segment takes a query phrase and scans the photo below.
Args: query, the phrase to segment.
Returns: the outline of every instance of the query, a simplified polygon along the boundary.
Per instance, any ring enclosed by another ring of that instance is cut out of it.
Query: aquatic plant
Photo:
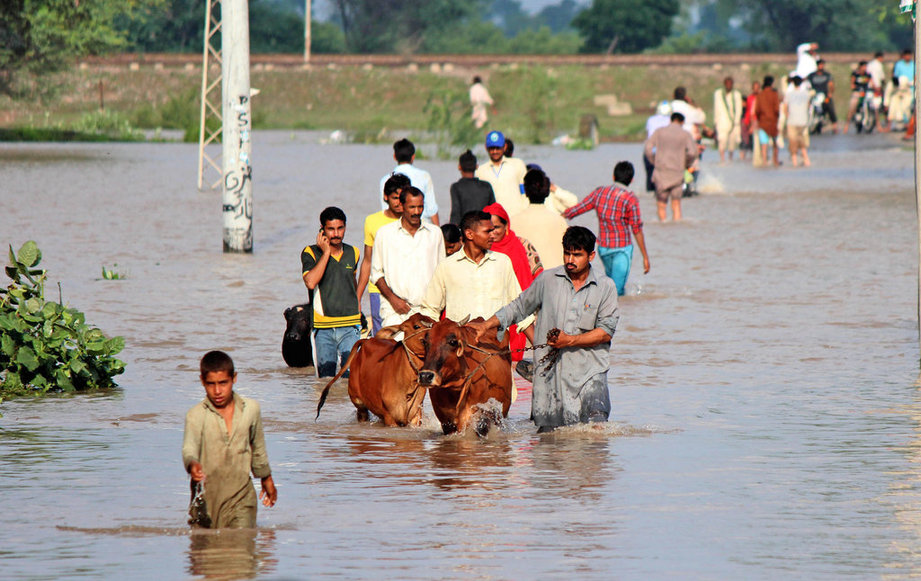
[[[102,267],[102,279],[107,280],[122,280],[127,279],[128,275],[127,271],[122,272],[118,269],[118,265],[116,262],[111,268],[107,268],[104,264]]]
[[[0,289],[0,395],[6,396],[44,393],[51,390],[68,392],[113,387],[117,384],[111,379],[124,371],[124,363],[113,356],[124,348],[124,339],[120,337],[106,338],[102,331],[86,324],[84,313],[62,304],[60,293],[58,302],[45,300],[46,271],[37,267],[43,257],[35,241],[28,241],[15,254],[9,246],[9,264],[5,269],[6,275],[13,281],[4,289]]]

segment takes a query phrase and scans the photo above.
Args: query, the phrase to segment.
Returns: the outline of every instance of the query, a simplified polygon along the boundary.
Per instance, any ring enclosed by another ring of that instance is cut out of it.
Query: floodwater
[[[378,209],[378,178],[393,167],[389,146],[323,145],[317,133],[257,132],[254,137],[255,254],[222,255],[220,194],[195,190],[196,146],[182,144],[2,145],[0,149],[0,239],[17,247],[30,238],[39,242],[53,287],[61,280],[64,300],[86,312],[88,321],[126,339],[127,370],[112,393],[8,401],[0,405],[1,570],[4,579],[145,578],[649,579],[906,578],[921,575],[921,403],[916,305],[917,239],[911,151],[894,136],[828,136],[814,140],[812,169],[757,170],[743,165],[719,166],[708,151],[701,196],[684,201],[685,223],[658,224],[651,196],[640,194],[653,270],[643,277],[638,252],[611,355],[612,420],[602,431],[570,428],[539,437],[528,421],[530,387],[523,381],[506,425],[482,441],[473,436],[441,436],[430,416],[419,430],[356,424],[343,382],[314,422],[320,384],[308,370],[287,369],[280,354],[284,308],[305,300],[298,253],[314,239],[321,208],[339,204],[350,217],[347,243],[360,244],[364,216]],[[229,350],[239,366],[238,391],[261,401],[279,501],[275,508],[260,510],[258,531],[190,534],[185,524],[189,489],[180,456],[184,412],[203,397],[196,370],[200,355],[212,348]],[[639,145],[603,145],[590,153],[524,146],[519,155],[542,165],[554,181],[582,196],[609,180],[614,161],[629,158],[641,169]],[[423,160],[434,178],[443,217],[449,212],[448,184],[457,177],[454,162]],[[126,280],[100,280],[101,267],[116,265]],[[591,216],[575,221],[593,227]]]

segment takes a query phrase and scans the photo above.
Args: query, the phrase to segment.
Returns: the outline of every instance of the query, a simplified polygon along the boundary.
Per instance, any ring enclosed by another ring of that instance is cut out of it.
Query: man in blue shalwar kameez
[[[482,338],[490,329],[508,327],[540,309],[536,325],[535,338],[547,337],[549,346],[560,351],[558,358],[546,374],[541,365],[535,370],[532,397],[531,419],[537,425],[539,433],[551,431],[557,427],[571,424],[607,421],[611,408],[607,380],[610,344],[619,318],[616,286],[609,277],[596,275],[590,264],[594,257],[595,235],[586,228],[575,226],[568,229],[563,237],[564,265],[543,272],[516,300],[501,309],[487,321],[470,323]],[[535,354],[535,361],[540,361],[549,351],[550,347],[542,347]]]

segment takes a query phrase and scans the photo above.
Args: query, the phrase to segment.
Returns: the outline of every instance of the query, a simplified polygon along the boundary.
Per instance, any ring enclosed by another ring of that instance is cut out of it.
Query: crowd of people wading
[[[372,411],[389,425],[418,425],[421,421],[421,386],[428,387],[434,410],[446,434],[468,427],[472,408],[497,398],[505,415],[516,396],[513,372],[532,382],[531,419],[541,434],[572,424],[603,425],[612,412],[607,381],[610,345],[619,319],[618,296],[624,294],[636,246],[641,254],[644,274],[650,269],[638,199],[631,189],[635,173],[631,162],[614,163],[611,180],[581,198],[554,182],[539,166],[514,157],[514,143],[499,130],[488,130],[480,160],[470,149],[458,158],[459,179],[450,186],[450,220],[442,225],[431,174],[416,165],[415,145],[406,138],[393,143],[394,169],[380,179],[377,211],[363,217],[363,249],[343,243],[349,217],[335,205],[321,210],[316,240],[301,251],[301,273],[311,300],[306,312],[312,330],[312,357],[319,378],[349,376],[349,394],[362,420]],[[704,111],[680,85],[648,120],[644,156],[646,190],[654,193],[659,220],[681,221],[681,198],[695,195],[704,138],[714,138],[722,164],[750,154],[755,166],[781,166],[778,151],[787,140],[792,166],[809,166],[809,136],[818,115],[837,134],[838,121],[833,98],[835,80],[818,56],[815,42],[798,46],[798,67],[776,87],[772,75],[752,83],[750,93],[743,96],[729,75],[713,93],[713,125],[708,127]],[[202,357],[199,376],[207,396],[187,413],[182,454],[191,482],[190,524],[202,527],[254,527],[258,502],[250,474],[262,479],[261,503],[272,507],[278,498],[265,447],[259,404],[234,392],[237,376],[230,356],[214,350]],[[882,52],[858,64],[851,76],[845,132],[871,98],[881,131],[904,126],[913,133],[913,55],[904,50],[887,79]],[[470,86],[471,116],[476,128],[485,127],[494,101],[479,76]],[[393,354],[392,367],[357,370],[358,365],[382,365],[384,355],[360,359],[362,333],[368,334],[366,351]],[[597,214],[598,233],[566,222],[590,210]],[[368,326],[360,306],[367,291],[371,320]],[[331,380],[319,401],[318,413],[332,384]],[[597,254],[605,272],[591,265]],[[396,393],[399,406],[387,402]]]

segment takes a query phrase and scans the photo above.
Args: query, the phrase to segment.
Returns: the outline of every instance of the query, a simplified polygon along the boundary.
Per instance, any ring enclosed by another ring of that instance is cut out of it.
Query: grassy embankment
[[[786,65],[758,65],[751,66],[671,65],[593,67],[578,65],[544,67],[532,66],[496,65],[476,70],[433,71],[422,69],[349,66],[311,69],[254,66],[250,83],[261,91],[253,100],[253,120],[255,129],[295,129],[346,130],[358,141],[390,140],[393,131],[422,132],[430,128],[430,114],[424,110],[431,95],[452,95],[456,100],[454,118],[465,116],[467,82],[474,73],[482,75],[496,102],[496,115],[491,115],[489,127],[499,128],[522,142],[545,142],[562,133],[575,134],[581,114],[597,115],[603,140],[642,140],[644,123],[656,101],[670,97],[675,85],[686,85],[691,96],[712,116],[712,94],[727,74],[734,76],[737,87],[747,93],[751,81],[767,74],[781,75],[787,70]],[[63,130],[92,131],[95,126],[127,126],[138,129],[194,129],[197,134],[201,72],[199,67],[157,67],[97,66],[82,69],[78,67],[20,85],[21,97],[0,96],[0,139],[16,139],[18,135],[57,135]],[[610,117],[605,106],[594,106],[594,96],[612,94],[632,106],[633,114]],[[830,67],[838,82],[836,98],[839,115],[846,106],[849,66],[835,63]],[[100,83],[105,114],[100,116]]]

